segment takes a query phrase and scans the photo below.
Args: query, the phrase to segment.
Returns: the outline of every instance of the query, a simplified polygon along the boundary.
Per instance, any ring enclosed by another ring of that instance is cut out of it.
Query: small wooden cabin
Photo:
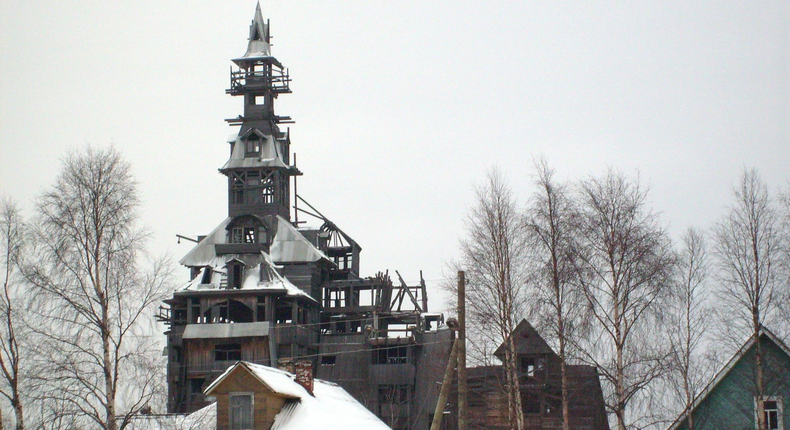
[[[313,379],[311,365],[305,362],[297,363],[297,374],[261,365],[240,361],[229,368],[205,390],[205,395],[216,397],[216,416],[217,430],[287,430],[310,429],[377,430],[389,430],[388,426],[358,402],[340,386],[325,381]]]

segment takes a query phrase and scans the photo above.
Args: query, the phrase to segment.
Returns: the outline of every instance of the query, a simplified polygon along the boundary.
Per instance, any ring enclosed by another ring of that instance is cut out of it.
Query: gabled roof
[[[548,354],[555,354],[551,348],[528,321],[523,319],[516,327],[511,334],[514,341],[517,355]],[[509,339],[508,337],[495,351],[495,356],[501,359],[505,354],[505,346]]]
[[[706,386],[701,393],[696,396],[692,405],[691,412],[695,411],[705,398],[720,384],[743,357],[756,343],[756,338],[752,335],[739,349]],[[765,327],[760,328],[759,336],[767,338],[776,345],[790,358],[790,348],[780,339],[775,334]],[[682,413],[675,420],[668,428],[668,430],[677,430],[686,418]]]
[[[295,382],[292,374],[266,366],[240,361],[229,368],[204,391],[208,396],[235,370],[248,372],[257,381],[274,393],[288,399],[282,409],[276,416],[271,430],[299,430],[315,428],[345,430],[389,430],[389,427],[338,385],[318,379],[314,380],[313,395],[309,394],[302,386]]]
[[[204,390],[205,395],[212,395],[212,392],[231,374],[238,369],[244,370],[256,378],[256,380],[273,393],[282,397],[296,399],[300,399],[305,396],[309,396],[306,390],[293,380],[293,375],[287,372],[272,368],[243,361],[239,361],[227,369]]]

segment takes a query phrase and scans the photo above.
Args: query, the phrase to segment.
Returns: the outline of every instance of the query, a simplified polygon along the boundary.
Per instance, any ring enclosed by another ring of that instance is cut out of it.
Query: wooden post
[[[439,398],[437,402],[430,430],[438,430],[441,428],[441,424],[446,403],[449,396],[453,371],[457,360],[458,348],[459,343],[457,338],[453,344],[449,360],[448,361],[441,388]]]
[[[458,299],[459,345],[457,369],[458,375],[458,430],[467,430],[467,397],[468,393],[467,388],[466,359],[466,341],[465,318],[465,271],[458,271]]]

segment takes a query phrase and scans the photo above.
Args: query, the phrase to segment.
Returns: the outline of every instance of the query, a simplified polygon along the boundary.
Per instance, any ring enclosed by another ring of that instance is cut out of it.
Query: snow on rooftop
[[[302,386],[295,382],[293,374],[266,366],[239,361],[228,369],[204,391],[207,395],[238,366],[243,366],[261,382],[275,393],[291,398],[276,416],[271,430],[299,430],[315,428],[334,430],[389,430],[389,427],[338,385],[318,379],[314,379],[313,395],[309,394]]]
[[[280,216],[276,216],[277,226],[277,231],[270,248],[270,254],[271,260],[277,263],[297,263],[314,262],[321,259],[329,260],[329,258],[308,240],[288,221]],[[183,265],[193,267],[216,266],[218,261],[214,245],[227,243],[227,227],[233,218],[227,218],[202,240],[178,262]],[[224,265],[226,261],[221,263]]]
[[[127,430],[216,430],[216,403],[213,403],[190,414],[138,415],[132,418],[126,427]]]
[[[268,254],[261,252],[260,254],[246,255],[229,254],[216,257],[208,264],[200,269],[197,275],[184,286],[180,291],[194,291],[217,290],[223,288],[223,281],[227,283],[227,264],[231,261],[241,261],[245,266],[244,276],[241,286],[241,290],[284,291],[288,297],[305,297],[315,302],[315,299],[281,275],[277,269],[282,267],[275,266]],[[207,271],[211,271],[209,276],[205,276]]]

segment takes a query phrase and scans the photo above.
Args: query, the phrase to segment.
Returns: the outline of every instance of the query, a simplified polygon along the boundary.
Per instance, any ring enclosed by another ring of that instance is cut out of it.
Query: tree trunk
[[[12,406],[14,410],[15,417],[16,423],[16,430],[24,430],[24,425],[23,408],[18,394],[15,394],[12,400]],[[17,393],[17,387],[13,387],[13,393]]]
[[[565,358],[565,343],[563,337],[560,337],[561,380],[562,416],[562,426],[563,430],[570,430],[570,419],[568,403],[568,391],[567,370],[567,366]]]
[[[519,386],[518,374],[516,366],[516,358],[514,341],[510,335],[506,355],[506,368],[508,387],[508,395],[510,415],[516,421],[511,423],[511,428],[518,430],[524,430],[524,418]]]

